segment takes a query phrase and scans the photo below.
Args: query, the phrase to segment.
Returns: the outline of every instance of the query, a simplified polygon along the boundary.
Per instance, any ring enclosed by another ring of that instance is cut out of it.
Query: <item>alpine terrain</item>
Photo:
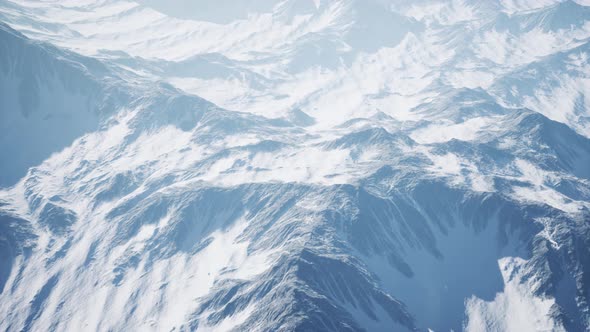
[[[0,331],[590,331],[590,0],[134,0],[0,0]]]

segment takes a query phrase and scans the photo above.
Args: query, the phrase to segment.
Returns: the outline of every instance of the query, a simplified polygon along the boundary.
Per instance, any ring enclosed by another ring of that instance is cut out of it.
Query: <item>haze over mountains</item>
[[[544,0],[454,1],[354,0],[173,1],[75,0],[58,1],[0,0],[0,307],[0,329],[11,331],[79,330],[320,331],[582,331],[590,329],[590,99],[590,2]]]

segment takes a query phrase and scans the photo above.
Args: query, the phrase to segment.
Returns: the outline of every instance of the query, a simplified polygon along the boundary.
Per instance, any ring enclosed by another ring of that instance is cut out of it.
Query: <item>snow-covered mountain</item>
[[[254,1],[0,0],[0,329],[10,331],[451,331],[586,331],[590,326],[590,5],[589,1],[524,0],[481,1],[469,0],[268,0]]]

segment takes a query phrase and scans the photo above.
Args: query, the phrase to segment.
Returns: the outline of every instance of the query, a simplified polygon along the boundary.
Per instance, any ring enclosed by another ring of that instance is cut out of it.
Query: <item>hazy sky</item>
[[[231,0],[173,0],[169,1],[155,0],[139,0],[139,2],[147,5],[159,11],[168,15],[186,19],[193,19],[218,23],[226,23],[237,18],[246,18],[249,12],[259,12],[270,11],[277,0],[243,0],[239,1]]]

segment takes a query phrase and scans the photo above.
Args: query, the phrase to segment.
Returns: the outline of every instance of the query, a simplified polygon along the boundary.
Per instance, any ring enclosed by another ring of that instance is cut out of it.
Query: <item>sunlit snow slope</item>
[[[0,331],[590,331],[590,5],[589,1],[523,0],[480,1],[470,0],[215,0],[128,1],[122,0],[0,0]]]

